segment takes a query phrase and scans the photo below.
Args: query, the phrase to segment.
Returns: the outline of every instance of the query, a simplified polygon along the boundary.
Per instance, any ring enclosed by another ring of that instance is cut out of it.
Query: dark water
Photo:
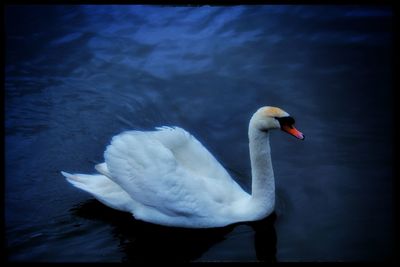
[[[8,6],[5,10],[6,51],[5,80],[5,216],[7,256],[9,261],[76,262],[172,260],[197,261],[378,261],[392,258],[394,225],[392,166],[393,97],[392,92],[392,12],[389,7],[369,6],[294,6],[181,7],[133,6]],[[277,190],[276,213],[261,222],[235,225],[220,229],[195,230],[166,228],[136,221],[130,215],[112,210],[95,201],[91,196],[69,185],[58,171],[94,173],[93,165],[103,161],[103,150],[113,135],[128,129],[148,130],[160,125],[175,125],[185,128],[199,139],[230,171],[243,187],[250,189],[247,129],[249,118],[257,108],[264,105],[280,106],[295,117],[297,126],[307,137],[303,143],[279,131],[272,133],[271,145]]]

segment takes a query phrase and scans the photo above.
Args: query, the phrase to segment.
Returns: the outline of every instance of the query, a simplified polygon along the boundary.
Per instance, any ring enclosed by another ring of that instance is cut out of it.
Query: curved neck
[[[252,205],[256,206],[260,213],[258,216],[262,217],[269,213],[274,209],[275,201],[275,186],[273,169],[271,159],[269,139],[269,131],[261,131],[250,123],[249,128],[249,145],[252,175]]]

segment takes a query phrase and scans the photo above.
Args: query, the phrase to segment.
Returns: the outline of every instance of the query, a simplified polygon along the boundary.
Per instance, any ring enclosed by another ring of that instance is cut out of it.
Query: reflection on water
[[[235,224],[220,228],[194,229],[166,227],[135,220],[131,214],[114,210],[107,207],[96,200],[89,200],[72,209],[72,213],[81,217],[93,220],[98,220],[113,226],[112,234],[120,239],[119,247],[124,253],[123,262],[130,262],[173,261],[181,262],[200,261],[211,261],[201,256],[216,244],[230,239],[233,235],[244,234],[242,233],[235,233],[234,228],[241,224]],[[254,248],[257,260],[271,262],[276,261],[276,235],[274,225],[276,216],[273,214],[261,221],[245,223],[254,231]],[[236,245],[236,250],[242,250],[247,248]],[[233,261],[228,258],[221,261]]]

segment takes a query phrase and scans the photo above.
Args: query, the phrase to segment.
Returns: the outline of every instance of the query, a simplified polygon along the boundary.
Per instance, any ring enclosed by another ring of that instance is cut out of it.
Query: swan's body
[[[97,165],[96,170],[101,174],[91,175],[62,173],[70,183],[79,188],[90,193],[101,202],[115,209],[132,213],[136,219],[163,225],[194,228],[219,227],[242,221],[252,221],[261,219],[269,215],[274,210],[275,196],[275,189],[269,142],[269,129],[281,128],[278,118],[290,118],[286,112],[277,108],[263,107],[254,114],[249,125],[249,143],[252,172],[252,195],[248,194],[232,179],[228,173],[202,144],[186,131],[177,127],[172,128],[166,127],[159,128],[155,131],[144,132],[140,131],[130,131],[124,132],[114,137],[104,153],[105,162]]]

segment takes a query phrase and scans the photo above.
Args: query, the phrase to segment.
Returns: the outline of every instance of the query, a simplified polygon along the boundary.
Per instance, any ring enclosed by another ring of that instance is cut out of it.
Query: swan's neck
[[[251,204],[257,211],[255,216],[262,218],[273,211],[275,203],[275,185],[273,169],[271,159],[269,139],[269,131],[261,131],[250,124],[249,131],[249,145],[252,175],[252,189]]]

